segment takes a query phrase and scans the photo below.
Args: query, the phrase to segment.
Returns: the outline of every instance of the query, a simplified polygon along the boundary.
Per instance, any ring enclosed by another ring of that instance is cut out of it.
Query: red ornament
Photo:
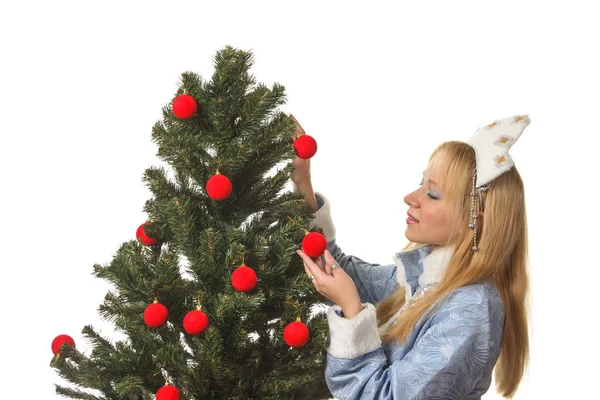
[[[214,200],[223,200],[229,197],[232,191],[232,185],[230,180],[225,176],[221,174],[217,171],[217,173],[209,179],[206,185],[206,189],[209,196]]]
[[[298,319],[297,321],[288,324],[284,329],[283,334],[285,342],[291,347],[298,348],[304,346],[308,342],[309,338],[309,331],[307,326]]]
[[[54,338],[51,345],[52,351],[54,355],[58,354],[60,350],[62,345],[65,343],[72,347],[75,347],[75,343],[73,339],[73,338],[68,335],[64,334],[61,334]]]
[[[306,234],[302,242],[302,248],[305,253],[312,258],[319,257],[323,255],[328,246],[327,240],[324,235],[317,232],[313,232]]]
[[[177,387],[170,385],[165,385],[158,390],[156,394],[156,400],[181,400],[181,397],[180,392]]]
[[[184,318],[183,323],[184,328],[187,333],[193,335],[198,335],[203,333],[207,329],[209,322],[207,315],[199,309],[188,312]]]
[[[154,245],[158,243],[158,239],[155,239],[150,237],[145,234],[144,225],[150,224],[148,223],[150,222],[145,222],[145,223],[139,226],[136,232],[136,238],[141,241],[144,245],[149,246],[150,246]]]
[[[257,283],[257,276],[254,270],[248,266],[242,265],[235,270],[231,276],[231,280],[233,287],[237,290],[241,292],[248,292],[254,289]]]
[[[316,140],[312,137],[305,134],[297,138],[294,142],[294,149],[297,156],[303,159],[309,159],[315,155],[317,151],[317,144]]]
[[[150,304],[144,311],[144,320],[147,325],[151,328],[159,328],[165,324],[168,318],[168,311],[166,307],[158,302],[159,301],[155,299],[154,303]]]
[[[189,95],[185,93],[175,98],[172,104],[173,113],[180,119],[188,119],[192,117],[196,112],[198,107],[196,102],[194,98]]]

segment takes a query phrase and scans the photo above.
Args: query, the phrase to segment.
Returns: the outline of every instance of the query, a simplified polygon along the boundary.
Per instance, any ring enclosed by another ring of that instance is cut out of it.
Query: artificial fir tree
[[[63,378],[73,384],[68,387],[57,385],[56,392],[68,398],[85,399],[293,399],[330,397],[324,378],[327,325],[324,313],[314,313],[314,306],[323,300],[306,276],[300,259],[295,252],[303,243],[309,231],[323,232],[309,223],[315,215],[300,194],[284,190],[294,166],[291,162],[298,154],[293,138],[295,126],[292,120],[277,108],[285,102],[284,87],[275,83],[272,88],[256,83],[250,72],[252,53],[226,47],[216,53],[214,74],[209,82],[192,72],[182,74],[180,86],[173,100],[164,107],[162,119],[153,126],[152,138],[158,147],[158,157],[170,164],[171,178],[165,168],[151,167],[142,176],[153,196],[143,206],[149,220],[138,227],[135,239],[123,243],[110,263],[94,266],[94,275],[111,283],[113,287],[99,308],[102,317],[113,322],[126,339],[114,342],[86,326],[82,332],[93,348],[87,356],[68,343],[61,347],[51,364]],[[307,151],[312,156],[316,147]]]

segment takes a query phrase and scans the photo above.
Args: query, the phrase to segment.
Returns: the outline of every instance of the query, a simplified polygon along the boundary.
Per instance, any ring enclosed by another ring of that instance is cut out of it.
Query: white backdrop
[[[52,384],[61,382],[50,367],[52,338],[61,333],[71,334],[81,351],[90,349],[79,332],[88,323],[110,334],[112,326],[101,321],[96,311],[109,285],[91,276],[93,263],[109,263],[121,243],[131,239],[146,216],[141,210],[150,194],[140,180],[145,168],[159,164],[150,131],[176,90],[180,74],[189,69],[210,78],[215,51],[227,45],[255,52],[254,74],[259,82],[284,84],[289,98],[283,111],[292,112],[320,145],[312,162],[314,187],[330,198],[339,243],[345,252],[375,263],[392,263],[392,255],[406,243],[404,195],[416,188],[433,147],[447,139],[467,140],[477,127],[513,114],[528,113],[533,121],[511,152],[526,184],[530,237],[532,289],[531,365],[515,399],[588,398],[597,377],[598,331],[591,327],[597,313],[598,258],[588,250],[598,243],[597,156],[600,81],[597,48],[600,26],[590,4],[574,1],[560,5],[545,2],[381,2],[175,1],[163,2],[105,1],[4,1],[0,7],[0,160],[3,179],[0,191],[2,312],[3,398],[57,399]],[[492,387],[484,399],[499,399]]]

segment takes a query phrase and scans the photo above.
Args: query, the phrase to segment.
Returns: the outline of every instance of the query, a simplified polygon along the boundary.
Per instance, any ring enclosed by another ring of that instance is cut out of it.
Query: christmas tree
[[[136,238],[123,243],[108,265],[94,265],[94,275],[109,282],[112,286],[99,308],[100,316],[112,322],[125,339],[114,342],[98,333],[92,326],[85,326],[82,333],[93,348],[87,356],[76,349],[73,342],[59,338],[53,343],[54,358],[50,364],[71,386],[56,385],[57,394],[76,399],[294,399],[331,397],[324,381],[325,351],[328,327],[324,314],[314,309],[323,300],[307,277],[295,250],[308,245],[306,239],[323,230],[311,225],[314,213],[301,194],[286,190],[298,151],[294,144],[295,123],[277,108],[285,103],[285,88],[277,83],[270,87],[257,83],[249,71],[253,61],[251,53],[228,47],[216,52],[214,74],[209,82],[192,72],[183,73],[175,98],[163,108],[163,118],[154,125],[151,138],[158,146],[157,155],[171,167],[149,167],[142,177],[153,195],[143,206],[148,221],[138,227]]]

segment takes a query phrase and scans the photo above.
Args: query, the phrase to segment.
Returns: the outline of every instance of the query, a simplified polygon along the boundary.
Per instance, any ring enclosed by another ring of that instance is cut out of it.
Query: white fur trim
[[[378,349],[382,343],[378,333],[376,313],[375,307],[369,303],[364,303],[365,308],[358,314],[352,318],[347,319],[337,314],[335,310],[340,310],[339,306],[332,306],[327,308],[327,315],[330,331],[331,339],[327,352],[332,356],[338,358],[351,359]]]
[[[336,230],[331,215],[330,207],[330,203],[326,197],[319,192],[315,192],[315,195],[319,197],[323,200],[324,204],[315,212],[315,216],[311,223],[323,229],[324,234],[328,242],[335,240],[336,234]]]
[[[407,303],[412,297],[412,289],[410,284],[406,280],[406,274],[405,267],[401,260],[394,254],[393,259],[398,268],[397,269],[397,281],[400,286],[405,288],[405,302]]]
[[[326,197],[322,194],[318,192],[315,192],[315,196],[317,196],[322,199],[324,204],[315,212],[315,216],[309,225],[311,226],[315,225],[323,229],[324,235],[329,243],[335,240],[336,234],[336,230],[331,217],[330,204]],[[300,191],[296,184],[293,181],[293,188],[295,193],[300,193]]]
[[[453,248],[449,246],[444,246],[446,247],[437,248],[424,258],[423,263],[423,272],[419,277],[418,281],[421,288],[429,284],[438,282],[442,279],[453,252]]]

